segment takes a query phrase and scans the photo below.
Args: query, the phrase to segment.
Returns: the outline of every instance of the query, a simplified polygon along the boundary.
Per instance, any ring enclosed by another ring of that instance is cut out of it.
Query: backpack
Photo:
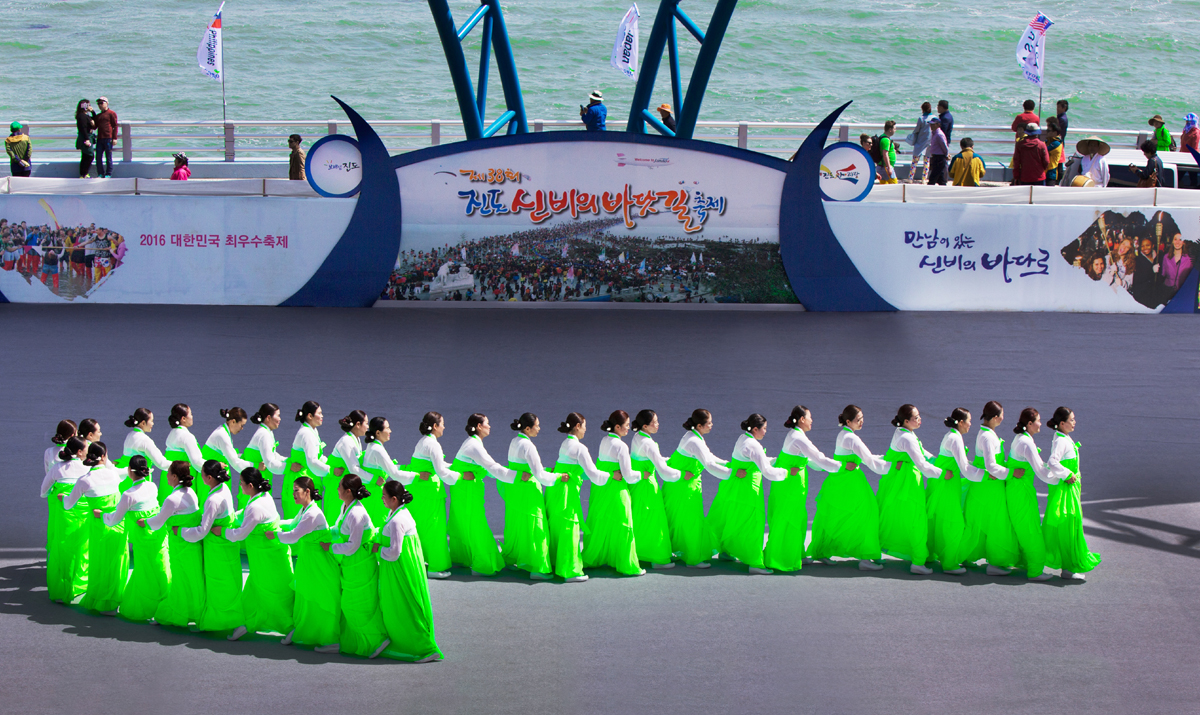
[[[871,157],[877,165],[882,165],[883,159],[881,145],[881,135],[874,135],[871,139],[871,149],[868,151]]]

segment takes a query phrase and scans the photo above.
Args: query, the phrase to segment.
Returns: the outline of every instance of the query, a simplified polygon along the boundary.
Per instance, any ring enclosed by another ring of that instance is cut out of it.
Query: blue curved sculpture
[[[882,298],[863,277],[840,244],[828,222],[819,185],[820,166],[826,140],[835,121],[851,102],[847,102],[825,118],[805,140],[787,170],[781,197],[779,227],[780,252],[785,270],[794,293],[806,309],[813,311],[897,311],[895,307]]]
[[[370,307],[378,297],[380,288],[386,284],[399,252],[401,236],[401,201],[397,176],[386,148],[374,129],[354,110],[334,96],[352,123],[362,155],[363,175],[362,185],[354,212],[343,234],[317,271],[303,287],[280,305],[287,306]]]

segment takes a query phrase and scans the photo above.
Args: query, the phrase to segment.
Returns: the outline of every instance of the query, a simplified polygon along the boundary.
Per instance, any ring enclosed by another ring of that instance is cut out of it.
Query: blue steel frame
[[[665,136],[689,139],[693,136],[700,108],[723,38],[738,0],[719,0],[705,32],[679,7],[680,0],[660,0],[660,5],[648,42],[631,107],[627,132],[644,135],[646,123]],[[649,107],[665,44],[668,48],[676,126],[674,133],[667,128]],[[681,98],[676,28],[676,19],[700,42],[701,46],[689,83],[686,97]]]
[[[487,138],[496,134],[500,128],[507,125],[507,134],[528,133],[528,124],[514,58],[499,0],[480,0],[480,6],[460,27],[456,27],[447,0],[427,0],[447,59],[468,141]],[[485,128],[484,123],[490,55],[494,50],[507,110]],[[473,90],[462,41],[482,20],[483,25],[477,90]]]

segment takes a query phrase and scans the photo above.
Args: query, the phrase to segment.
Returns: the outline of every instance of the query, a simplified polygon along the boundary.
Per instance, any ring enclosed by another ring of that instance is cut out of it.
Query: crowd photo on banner
[[[1139,210],[1124,214],[1109,210],[1105,212],[1081,235],[1062,249],[1061,254],[1068,263],[1085,271],[1091,279],[1111,286],[1114,291],[1126,291],[1139,303],[1151,309],[1165,305],[1183,285],[1193,267],[1198,244],[1194,241],[1185,240],[1175,219],[1165,211],[1156,211],[1148,222]]]
[[[598,219],[585,221],[570,221],[506,234],[456,242],[428,250],[402,249],[395,268],[380,298],[390,300],[541,301],[583,301],[797,303],[783,268],[777,242],[664,236],[656,239],[608,233],[608,229],[621,225],[621,219]]]
[[[0,245],[3,251],[1,268],[7,272],[18,272],[28,284],[36,281],[42,284],[55,295],[69,300],[77,297],[86,296],[103,283],[112,272],[121,266],[126,254],[126,242],[123,236],[115,231],[94,225],[62,226],[56,224],[30,225],[25,221],[11,222],[6,218],[0,218]]]

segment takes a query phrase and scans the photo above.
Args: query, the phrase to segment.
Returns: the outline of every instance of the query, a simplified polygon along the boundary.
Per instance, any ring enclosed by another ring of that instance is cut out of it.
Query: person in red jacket
[[[107,97],[101,97],[96,101],[101,112],[94,116],[95,125],[98,137],[96,155],[97,170],[101,178],[111,177],[112,171],[112,150],[119,131],[117,114],[109,107]]]
[[[1036,123],[1028,123],[1024,129],[1024,138],[1017,143],[1012,165],[1013,173],[1012,185],[1045,185],[1046,171],[1049,164],[1049,155],[1045,143],[1040,139],[1041,129]]]
[[[1020,136],[1023,128],[1029,123],[1040,124],[1040,118],[1033,111],[1037,104],[1031,99],[1023,101],[1023,112],[1016,116],[1011,126],[1012,131]]]

